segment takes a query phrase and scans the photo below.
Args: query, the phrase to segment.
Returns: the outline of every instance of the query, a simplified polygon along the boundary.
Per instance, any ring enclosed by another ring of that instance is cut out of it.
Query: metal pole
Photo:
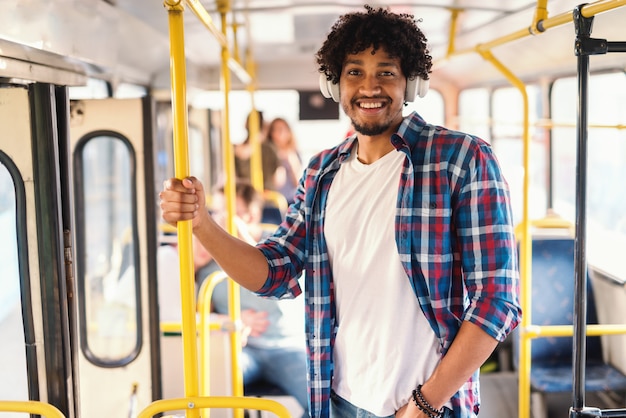
[[[179,180],[189,176],[188,144],[188,122],[186,88],[186,68],[184,50],[184,25],[183,18],[184,6],[177,0],[165,0],[164,5],[167,9],[170,34],[170,69],[172,88],[172,107],[174,127],[173,137],[174,147],[175,175]],[[192,228],[191,221],[181,221],[177,223],[178,239],[182,314],[182,327],[184,374],[184,389],[186,397],[194,397],[198,395],[198,361],[196,327],[195,288],[192,243]],[[199,412],[196,408],[187,410],[186,417],[191,418],[199,418]]]
[[[575,417],[585,406],[586,326],[587,288],[586,243],[586,193],[587,171],[587,111],[589,67],[589,56],[583,51],[584,41],[589,38],[592,29],[593,17],[585,18],[581,13],[582,5],[573,10],[573,17],[576,33],[575,48],[578,64],[577,72],[578,83],[577,155],[576,178],[576,192],[575,247],[575,291],[573,327],[573,377],[572,396],[573,406],[569,416]]]

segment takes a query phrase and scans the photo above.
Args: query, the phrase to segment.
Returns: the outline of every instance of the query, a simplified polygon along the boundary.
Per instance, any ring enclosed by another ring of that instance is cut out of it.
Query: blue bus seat
[[[286,198],[279,192],[271,190],[263,190],[263,196],[264,202],[261,223],[280,225],[287,211],[288,205]]]
[[[546,238],[533,238],[532,247],[532,310],[531,319],[532,325],[573,325],[575,276],[574,255],[574,238]],[[573,337],[545,337],[533,339],[531,345],[531,390],[537,392],[571,392],[573,379]],[[600,336],[586,337],[585,391],[593,392],[626,390],[626,377],[618,370],[603,360]],[[587,278],[587,324],[598,324],[596,308],[591,281]],[[519,335],[514,333],[515,342],[514,347],[518,347]]]
[[[263,206],[261,222],[267,224],[280,225],[283,219],[283,215],[278,207],[271,204],[267,204]]]
[[[275,384],[266,380],[260,380],[243,386],[244,396],[251,397],[257,397],[261,398],[266,397],[271,397],[290,396],[282,388]],[[256,410],[257,418],[262,418],[262,410]],[[246,415],[250,415],[249,411]]]

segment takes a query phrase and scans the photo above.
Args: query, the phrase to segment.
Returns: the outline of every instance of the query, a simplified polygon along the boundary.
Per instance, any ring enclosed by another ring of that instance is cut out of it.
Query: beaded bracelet
[[[430,418],[438,418],[429,411],[422,406],[418,401],[416,395],[416,390],[414,389],[412,393],[412,397],[415,404],[420,411],[424,413]]]
[[[412,395],[413,400],[416,406],[423,412],[427,414],[429,418],[441,418],[443,415],[444,409],[442,408],[439,410],[436,409],[426,401],[421,391],[422,385],[418,385],[416,389],[413,390]]]

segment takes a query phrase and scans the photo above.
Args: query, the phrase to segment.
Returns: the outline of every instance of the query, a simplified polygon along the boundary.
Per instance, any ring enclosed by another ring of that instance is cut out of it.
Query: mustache
[[[391,102],[392,100],[389,96],[383,95],[379,95],[367,96],[363,95],[361,96],[356,96],[352,98],[351,103],[354,104],[358,101],[361,100],[373,100],[371,99],[378,100],[382,100]]]

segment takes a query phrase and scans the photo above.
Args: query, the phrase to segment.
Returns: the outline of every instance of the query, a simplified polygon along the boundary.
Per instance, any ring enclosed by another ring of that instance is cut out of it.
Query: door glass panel
[[[93,362],[120,365],[138,351],[140,342],[139,336],[137,247],[134,217],[134,160],[131,147],[124,139],[113,136],[97,136],[89,139],[78,148],[76,155],[78,166],[77,174],[80,209],[79,219],[84,219],[81,234],[85,238],[79,256],[82,260],[80,274],[84,291],[84,307],[81,312],[85,326],[83,331],[86,342],[86,356]]]
[[[16,220],[16,203],[15,183],[3,161],[4,154],[0,153],[0,231],[2,231],[2,238],[0,242],[0,253],[2,257],[0,264],[0,334],[2,338],[0,349],[0,399],[11,400],[28,400],[28,392],[25,342],[20,293],[20,280],[18,264],[18,252]]]

